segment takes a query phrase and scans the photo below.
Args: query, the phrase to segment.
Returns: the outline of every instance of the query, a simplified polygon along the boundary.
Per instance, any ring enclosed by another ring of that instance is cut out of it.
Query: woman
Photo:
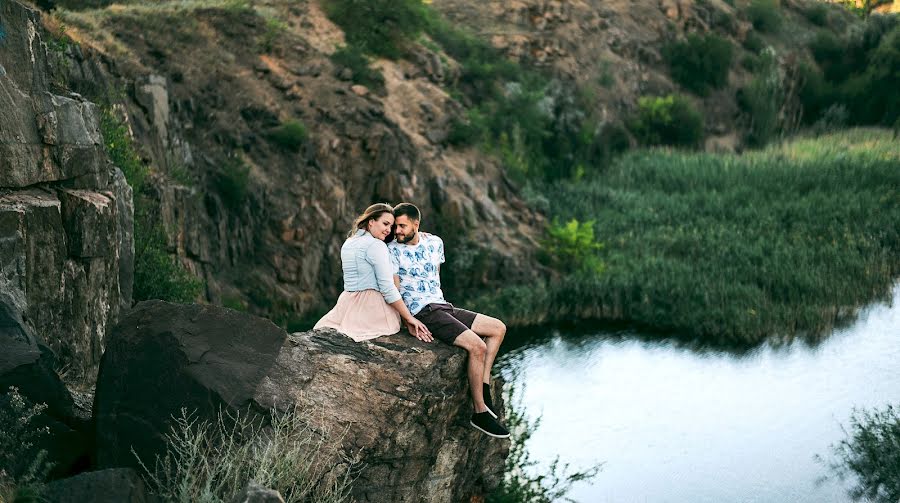
[[[334,308],[330,311],[315,325],[314,329],[333,328],[358,342],[398,332],[401,318],[406,321],[408,329],[413,335],[430,334],[427,328],[408,311],[393,280],[393,269],[386,244],[392,233],[394,221],[393,209],[389,204],[380,203],[369,206],[356,220],[341,249],[344,288]]]

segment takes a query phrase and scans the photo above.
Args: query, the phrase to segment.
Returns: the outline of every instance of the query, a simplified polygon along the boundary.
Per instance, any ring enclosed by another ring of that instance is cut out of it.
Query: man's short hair
[[[418,208],[414,205],[410,203],[400,203],[394,207],[393,214],[395,218],[405,215],[411,220],[416,221],[420,220],[420,212]]]

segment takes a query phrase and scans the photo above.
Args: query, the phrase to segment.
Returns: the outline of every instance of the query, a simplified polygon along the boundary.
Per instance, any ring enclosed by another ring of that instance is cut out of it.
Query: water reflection
[[[863,311],[852,325],[820,340],[802,340],[745,348],[702,346],[645,334],[625,328],[596,332],[550,330],[510,335],[499,364],[503,375],[514,376],[524,392],[523,403],[531,415],[543,414],[542,425],[528,444],[535,459],[548,461],[557,455],[576,466],[588,466],[599,460],[607,462],[593,486],[579,485],[572,495],[577,501],[842,502],[848,500],[842,487],[831,481],[816,485],[825,468],[812,458],[817,454],[829,454],[829,445],[843,438],[839,425],[847,420],[854,406],[873,407],[900,400],[900,308],[896,305],[877,304]],[[894,289],[894,298],[900,298],[900,285]]]

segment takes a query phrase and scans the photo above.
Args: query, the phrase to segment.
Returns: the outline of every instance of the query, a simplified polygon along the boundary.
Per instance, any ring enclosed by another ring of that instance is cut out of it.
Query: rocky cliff
[[[58,355],[70,382],[88,385],[96,375],[106,330],[116,321],[120,309],[131,304],[132,193],[121,172],[110,164],[101,142],[97,107],[80,96],[66,91],[55,82],[39,13],[16,2],[0,3],[0,147],[0,287],[15,310]]]
[[[315,2],[272,2],[263,13],[245,8],[148,7],[135,4],[94,11],[66,12],[66,34],[81,43],[64,49],[69,61],[66,82],[84,95],[109,96],[121,88],[130,126],[153,173],[153,195],[159,202],[170,248],[189,269],[205,280],[204,301],[242,307],[284,322],[325,311],[341,291],[341,275],[337,252],[355,215],[372,202],[414,201],[424,212],[423,228],[443,235],[448,243],[447,287],[456,292],[530,278],[541,217],[525,207],[495,161],[476,152],[446,148],[442,143],[458,105],[440,85],[443,73],[440,62],[379,61],[386,89],[369,89],[348,81],[347,69],[333,63],[329,56],[342,44],[342,32],[329,22]],[[303,127],[294,143],[286,145],[276,137],[285,127]],[[226,187],[242,169],[248,174],[236,191]]]

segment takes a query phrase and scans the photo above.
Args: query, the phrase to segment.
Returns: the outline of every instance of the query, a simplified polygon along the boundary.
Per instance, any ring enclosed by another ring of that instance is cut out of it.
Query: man
[[[403,300],[412,314],[426,325],[432,335],[421,333],[415,336],[425,342],[432,342],[433,338],[461,347],[468,352],[468,378],[475,411],[470,420],[471,425],[492,437],[507,438],[510,432],[497,421],[490,394],[490,371],[506,332],[506,326],[500,320],[481,314],[454,307],[444,299],[440,286],[440,264],[445,261],[443,241],[438,236],[419,231],[420,213],[417,207],[408,203],[402,203],[394,207],[396,240],[388,245],[389,252],[394,268],[394,279]]]

